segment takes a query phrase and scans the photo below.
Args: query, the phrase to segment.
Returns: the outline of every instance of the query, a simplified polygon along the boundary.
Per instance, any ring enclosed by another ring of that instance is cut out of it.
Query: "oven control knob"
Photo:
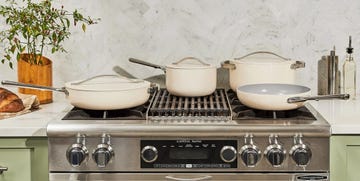
[[[237,153],[236,149],[232,146],[223,146],[220,152],[220,157],[222,160],[223,161],[227,163],[233,162],[237,157]]]
[[[85,135],[78,133],[76,136],[76,143],[72,144],[67,150],[66,153],[66,157],[71,166],[75,167],[79,167],[88,157],[88,151],[85,145]]]
[[[286,152],[282,147],[281,145],[271,145],[267,147],[265,151],[265,154],[268,160],[272,166],[277,167],[281,166],[286,157]]]
[[[94,151],[92,155],[94,161],[96,162],[97,166],[101,168],[106,167],[106,166],[110,161],[114,155],[114,152],[111,146],[107,144],[99,144],[95,150]]]
[[[300,135],[298,135],[294,137],[294,144],[295,144],[291,149],[289,153],[295,162],[297,166],[306,166],[309,162],[312,156],[312,153],[309,147],[302,142],[302,136]]]
[[[264,155],[265,154],[267,159],[272,166],[275,167],[280,167],[286,157],[286,151],[280,143],[279,143],[277,135],[272,135],[269,137],[269,141],[270,145],[265,149]]]
[[[248,167],[255,167],[258,162],[261,158],[261,152],[257,146],[254,143],[252,134],[246,134],[244,142],[245,142],[245,144],[240,150],[240,156],[244,164]]]
[[[245,145],[241,148],[240,155],[242,160],[247,167],[255,167],[255,166],[260,159],[261,157],[261,151],[254,145]]]
[[[148,163],[152,163],[152,162],[156,161],[156,160],[158,157],[158,152],[156,148],[156,147],[148,145],[149,146],[145,146],[141,151],[141,157],[143,160],[144,161]]]
[[[312,154],[310,149],[305,146],[307,145],[295,145],[292,149],[290,153],[297,166],[306,166],[309,162],[311,158]]]
[[[74,167],[79,167],[84,160],[88,157],[88,151],[86,147],[83,144],[79,143],[74,143],[76,144],[72,144],[68,149],[66,153],[67,158],[69,163]]]

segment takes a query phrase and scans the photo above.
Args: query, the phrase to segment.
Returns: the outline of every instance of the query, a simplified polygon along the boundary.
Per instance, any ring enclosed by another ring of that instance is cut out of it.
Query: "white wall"
[[[47,54],[54,62],[54,86],[62,86],[64,82],[99,74],[112,73],[112,67],[117,64],[136,76],[143,78],[162,73],[162,71],[129,63],[128,57],[136,57],[162,64],[166,64],[187,56],[195,56],[220,65],[222,60],[241,56],[252,51],[261,50],[267,50],[276,52],[286,57],[303,60],[307,63],[305,69],[299,73],[298,83],[306,85],[316,90],[317,82],[317,61],[323,55],[328,54],[330,49],[335,45],[341,60],[344,58],[349,34],[352,35],[355,49],[355,60],[360,59],[360,1],[316,0],[265,0],[261,1],[247,0],[75,0],[56,0],[57,4],[62,4],[69,9],[78,8],[85,14],[103,19],[98,25],[90,26],[86,33],[82,33],[80,26],[73,29],[73,35],[70,40],[66,42],[67,54]],[[11,70],[5,65],[0,65],[0,79],[11,79],[16,80],[16,71]],[[0,4],[4,4],[5,0],[0,0]]]

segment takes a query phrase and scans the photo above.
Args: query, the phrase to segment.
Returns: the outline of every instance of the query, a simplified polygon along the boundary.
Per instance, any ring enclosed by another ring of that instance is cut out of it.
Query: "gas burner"
[[[311,120],[315,121],[316,119],[312,113],[304,106],[297,109],[292,110],[280,111],[273,111],[261,110],[250,108],[241,103],[237,97],[236,93],[230,89],[230,90],[227,91],[228,98],[231,106],[232,112],[232,119],[235,120],[268,120],[266,119],[273,120],[307,120],[307,121]]]

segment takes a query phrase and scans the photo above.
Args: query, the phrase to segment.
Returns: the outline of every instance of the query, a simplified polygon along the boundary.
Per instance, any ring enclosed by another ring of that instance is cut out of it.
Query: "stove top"
[[[93,173],[140,173],[165,172],[170,173],[183,172],[214,172],[243,174],[264,173],[272,174],[307,173],[316,173],[327,174],[329,169],[329,148],[330,126],[326,121],[311,105],[307,104],[301,108],[289,111],[262,111],[249,108],[240,103],[234,92],[218,88],[212,95],[201,97],[180,97],[171,95],[163,88],[154,93],[146,104],[134,108],[123,110],[102,111],[84,110],[75,107],[48,124],[47,129],[47,135],[49,139],[49,175],[54,176],[62,174],[71,177],[75,173],[84,174],[84,178]]]

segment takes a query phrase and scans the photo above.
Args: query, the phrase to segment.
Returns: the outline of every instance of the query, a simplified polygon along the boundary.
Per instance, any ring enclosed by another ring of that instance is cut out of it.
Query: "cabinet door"
[[[13,148],[15,149],[0,148],[0,166],[9,168],[8,169],[8,170],[3,172],[0,176],[0,181],[31,181],[31,150],[29,149]]]
[[[330,149],[331,147],[330,154],[330,168],[331,180],[336,181],[359,181],[360,175],[360,136],[331,136]]]
[[[0,176],[0,181],[48,181],[48,159],[47,142],[47,138],[0,138],[0,166],[7,167],[8,171],[3,172]]]

